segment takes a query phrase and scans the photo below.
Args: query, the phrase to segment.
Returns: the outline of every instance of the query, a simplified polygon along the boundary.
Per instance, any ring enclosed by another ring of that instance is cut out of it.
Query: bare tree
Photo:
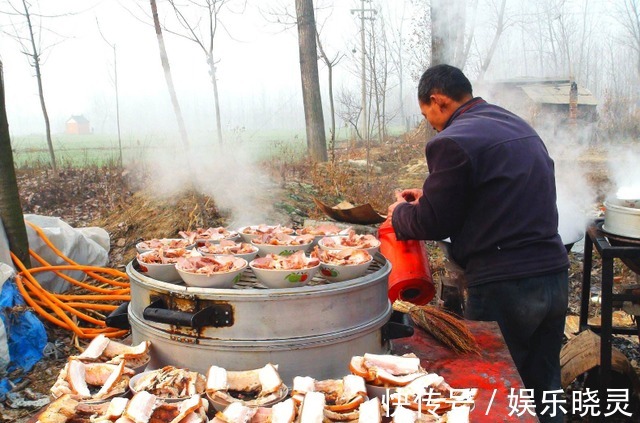
[[[218,85],[216,74],[216,64],[218,63],[214,56],[214,42],[219,26],[221,26],[220,16],[223,9],[230,0],[189,0],[186,6],[195,7],[203,11],[206,18],[202,21],[202,16],[198,13],[192,20],[185,12],[185,5],[179,3],[174,0],[168,0],[180,25],[184,28],[185,33],[181,33],[171,30],[168,31],[195,43],[202,51],[205,55],[213,89],[215,112],[217,135],[219,143],[223,144],[223,140],[220,111]]]
[[[111,44],[106,38],[100,29],[99,23],[96,17],[96,22],[98,29],[99,33],[107,45],[112,48],[113,52],[113,58],[114,62],[113,66],[114,78],[115,98],[116,104],[116,120],[118,141],[119,157],[119,166],[122,167],[123,165],[123,155],[121,135],[119,102],[118,81],[117,56],[117,52],[115,43]]]
[[[150,0],[150,3],[155,30],[158,42],[161,61],[164,72],[165,79],[171,99],[172,104],[177,121],[182,142],[185,147],[189,147],[189,143],[183,117],[173,82],[170,66],[167,55],[159,19],[156,0]]]
[[[619,22],[623,27],[627,36],[625,44],[632,48],[635,54],[636,66],[638,76],[640,76],[640,0],[624,0],[618,3],[616,13],[619,18]]]
[[[573,73],[573,59],[571,55],[572,51],[577,49],[574,42],[575,35],[579,26],[572,16],[569,9],[570,5],[566,0],[542,0],[535,3],[536,12],[532,21],[532,32],[537,32],[539,39],[538,44],[539,48],[538,57],[540,73],[549,72],[549,64],[553,64],[552,70],[556,75],[563,74],[569,75]]]
[[[395,73],[397,74],[398,86],[399,113],[402,123],[407,131],[409,130],[404,104],[404,58],[405,53],[404,48],[404,35],[403,31],[405,19],[405,10],[403,6],[401,15],[395,27],[392,26],[389,32],[389,58],[392,65],[395,69]],[[385,18],[387,17],[385,13]]]
[[[505,12],[506,0],[501,0],[501,3],[497,12],[497,20],[494,37],[487,53],[482,63],[478,77],[478,80],[483,80],[486,73],[490,65],[493,58],[499,42],[501,36],[505,28]]]
[[[327,161],[327,154],[323,112],[320,91],[318,71],[316,37],[316,29],[314,9],[312,0],[295,0],[296,10],[302,87],[307,137],[307,147],[312,158],[317,161],[322,162]]]
[[[323,22],[315,24],[317,49],[319,54],[318,57],[327,68],[327,82],[329,101],[329,106],[331,123],[330,130],[329,149],[331,157],[330,159],[333,163],[335,159],[336,123],[336,115],[334,97],[334,90],[333,73],[334,69],[345,55],[339,52],[332,55],[327,52],[322,43],[322,29],[326,23],[330,18],[330,11],[329,15],[324,18]],[[290,11],[287,5],[281,5],[274,8],[270,8],[266,13],[267,19],[272,23],[279,25],[283,25],[285,30],[298,26],[299,18]],[[314,11],[314,18],[317,19],[318,13],[324,10],[332,11],[332,6],[327,6],[320,2],[313,3]]]
[[[338,110],[337,114],[346,125],[350,127],[357,138],[362,139],[363,137],[359,131],[360,129],[358,123],[360,116],[362,110],[360,100],[356,98],[355,93],[344,88],[338,92],[337,100],[341,107]]]
[[[384,19],[378,19],[372,25],[371,29],[368,34],[368,40],[367,55],[370,72],[370,76],[368,80],[368,102],[370,109],[368,115],[370,118],[368,134],[377,134],[378,142],[381,143],[386,136],[386,128],[389,117],[387,114],[387,94],[389,90],[389,83],[391,71],[390,48]]]
[[[41,109],[45,124],[45,132],[50,158],[51,166],[55,175],[57,175],[57,165],[52,140],[50,123],[44,95],[44,91],[42,79],[42,73],[43,55],[47,49],[53,47],[55,43],[45,48],[41,42],[44,32],[52,32],[47,30],[42,27],[41,22],[43,15],[32,12],[32,4],[26,0],[21,0],[21,8],[15,5],[11,0],[7,0],[6,4],[10,10],[6,10],[2,12],[12,18],[12,33],[5,31],[4,32],[15,40],[20,44],[21,51],[28,59],[30,64],[34,69],[37,82]],[[17,23],[14,22],[13,17],[23,22]],[[27,34],[25,37],[22,29],[26,30]],[[27,28],[20,28],[25,24]]]
[[[320,56],[327,68],[328,74],[328,88],[330,112],[331,123],[330,132],[329,146],[331,157],[331,162],[335,162],[335,148],[336,132],[335,111],[333,89],[333,69],[345,55],[337,53],[331,60],[327,55],[324,50],[320,39],[320,35],[318,31],[316,31],[316,36],[317,44],[320,54]]]
[[[2,61],[0,61],[0,180],[0,222],[3,226],[9,242],[10,249],[26,266],[30,267],[30,260],[28,240],[19,195],[17,181],[13,159],[9,129],[6,112]]]

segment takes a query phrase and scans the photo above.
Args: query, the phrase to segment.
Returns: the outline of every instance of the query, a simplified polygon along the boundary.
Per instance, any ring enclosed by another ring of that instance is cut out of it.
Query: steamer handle
[[[409,337],[413,336],[414,332],[414,328],[410,317],[406,314],[394,311],[390,320],[383,327],[383,339],[388,340]]]
[[[232,317],[226,309],[225,305],[209,306],[193,313],[167,309],[163,299],[157,299],[144,309],[143,314],[144,319],[154,322],[180,326],[186,326],[195,329],[200,329],[205,326],[221,327],[233,325],[233,321]]]
[[[129,302],[124,302],[121,304],[106,317],[105,323],[107,327],[122,329],[130,329],[131,327],[130,323],[128,319],[128,310]]]

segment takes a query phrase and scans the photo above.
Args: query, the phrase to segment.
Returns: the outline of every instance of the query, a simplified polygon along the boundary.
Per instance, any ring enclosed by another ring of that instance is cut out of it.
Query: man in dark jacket
[[[425,147],[429,173],[422,189],[408,189],[397,194],[397,201],[388,208],[397,239],[439,240],[451,238],[453,259],[464,268],[468,286],[465,316],[472,320],[497,321],[526,388],[534,391],[539,419],[543,421],[562,421],[562,415],[550,416],[555,396],[561,392],[559,354],[561,349],[568,298],[568,257],[557,230],[558,220],[553,162],[538,134],[524,120],[504,109],[472,96],[472,85],[460,70],[447,64],[430,67],[422,76],[417,90],[421,112],[438,133]]]

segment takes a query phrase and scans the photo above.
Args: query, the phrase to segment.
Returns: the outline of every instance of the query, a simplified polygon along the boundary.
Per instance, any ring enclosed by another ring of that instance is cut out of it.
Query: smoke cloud
[[[214,199],[216,207],[224,214],[229,216],[228,226],[233,229],[248,225],[267,223],[285,223],[286,217],[275,210],[273,206],[279,188],[259,165],[256,150],[245,144],[240,145],[228,143],[221,147],[211,140],[206,144],[202,143],[194,144],[188,149],[177,147],[164,147],[151,150],[145,159],[149,177],[148,189],[164,200],[174,198],[191,189]]]

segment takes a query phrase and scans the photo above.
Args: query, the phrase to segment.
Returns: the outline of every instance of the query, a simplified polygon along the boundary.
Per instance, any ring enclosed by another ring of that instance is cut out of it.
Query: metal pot
[[[604,202],[605,210],[605,219],[603,227],[604,231],[612,234],[630,238],[640,238],[640,209],[638,208],[624,206],[620,200],[611,199]]]
[[[348,364],[351,356],[367,352],[383,354],[390,351],[390,339],[399,335],[388,335],[388,323],[392,311],[387,295],[388,276],[392,267],[381,255],[377,255],[365,276],[347,281],[328,284],[319,275],[311,282],[315,285],[288,289],[258,289],[254,287],[255,279],[250,269],[244,272],[240,284],[253,289],[219,289],[195,288],[158,281],[147,277],[136,271],[132,262],[126,268],[131,284],[131,300],[128,311],[134,344],[147,339],[152,342],[150,369],[170,364],[204,372],[213,364],[232,370],[243,370],[261,367],[269,362],[280,365],[279,371],[285,383],[290,383],[295,375],[306,375],[321,379],[341,377],[348,372]]]
[[[388,320],[391,311],[364,326],[351,328],[328,334],[291,339],[267,340],[205,340],[184,336],[179,336],[151,327],[130,313],[129,320],[131,324],[133,344],[146,340],[151,341],[151,360],[146,369],[157,369],[169,364],[179,367],[183,367],[206,374],[212,364],[231,370],[245,370],[263,367],[267,363],[277,364],[279,373],[284,383],[291,387],[294,376],[309,376],[319,379],[341,378],[349,372],[348,367],[350,358],[355,355],[361,355],[366,352],[385,354],[390,352],[390,343],[383,336],[382,328]]]
[[[367,273],[362,277],[347,281],[328,284],[318,275],[311,281],[317,285],[284,289],[218,289],[189,287],[154,280],[136,271],[130,262],[126,270],[131,282],[131,304],[129,312],[147,325],[178,336],[185,335],[204,340],[256,340],[287,339],[327,334],[365,325],[388,313],[391,307],[387,295],[388,278],[391,266],[381,255],[377,255]],[[240,284],[250,288],[257,281],[250,268],[244,272]]]

